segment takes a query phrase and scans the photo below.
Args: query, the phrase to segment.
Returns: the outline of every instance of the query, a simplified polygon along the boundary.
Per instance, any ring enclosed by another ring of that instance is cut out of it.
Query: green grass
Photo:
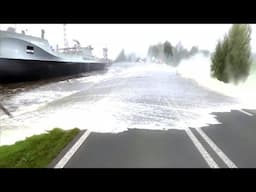
[[[47,167],[52,161],[70,141],[79,133],[79,129],[74,129],[66,131],[56,128],[44,134],[31,136],[22,141],[19,141],[12,145],[0,146],[0,168],[40,168]]]

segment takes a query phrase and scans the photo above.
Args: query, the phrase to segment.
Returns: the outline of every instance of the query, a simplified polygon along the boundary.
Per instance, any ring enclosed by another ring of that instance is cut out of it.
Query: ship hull
[[[100,62],[96,63],[84,62],[86,63],[78,62],[53,61],[32,60],[18,59],[0,58],[0,83],[8,83],[26,81],[38,80],[43,79],[55,77],[66,76],[87,72],[98,70],[103,70],[106,64]]]

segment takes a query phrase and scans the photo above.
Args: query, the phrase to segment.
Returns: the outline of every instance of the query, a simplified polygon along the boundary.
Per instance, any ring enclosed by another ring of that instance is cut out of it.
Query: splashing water
[[[201,54],[198,54],[193,57],[187,60],[183,60],[177,68],[178,73],[182,76],[186,78],[190,78],[196,81],[200,85],[208,89],[238,99],[241,103],[241,107],[249,109],[256,109],[256,100],[255,102],[256,95],[256,91],[255,87],[256,83],[256,72],[251,72],[246,81],[237,85],[231,83],[227,84],[220,81],[211,77],[210,72],[210,68],[211,64],[210,57],[207,57]]]
[[[187,60],[183,60],[178,67],[174,68],[164,64],[157,64],[147,63],[143,64],[135,63],[117,63],[112,66],[106,74],[72,79],[68,82],[66,81],[49,84],[33,90],[19,94],[8,100],[4,103],[30,103],[29,107],[35,106],[36,110],[22,114],[18,114],[14,119],[6,119],[0,122],[2,127],[1,140],[1,144],[10,144],[34,134],[38,134],[56,127],[60,127],[64,129],[70,129],[76,127],[97,132],[107,132],[116,133],[125,131],[129,128],[152,129],[183,129],[189,127],[195,128],[219,123],[211,112],[226,112],[241,107],[236,101],[225,95],[237,98],[242,101],[247,92],[243,92],[241,96],[241,89],[249,91],[254,81],[253,76],[250,76],[245,84],[237,86],[230,84],[225,84],[210,77],[210,62],[209,58],[202,55],[197,55]],[[194,79],[191,81],[186,78]]]

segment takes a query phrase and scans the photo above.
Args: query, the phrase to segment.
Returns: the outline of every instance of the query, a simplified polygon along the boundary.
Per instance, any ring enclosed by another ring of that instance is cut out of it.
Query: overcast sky
[[[232,24],[66,24],[66,32],[69,45],[73,45],[73,39],[79,40],[82,46],[92,45],[95,48],[93,53],[97,56],[102,56],[102,48],[106,46],[109,49],[109,58],[115,58],[121,50],[124,48],[126,52],[134,52],[141,56],[145,56],[147,52],[148,46],[154,44],[168,40],[175,46],[178,42],[181,42],[183,46],[189,49],[193,46],[197,46],[202,49],[213,51],[218,39],[223,38],[224,34],[228,32],[228,31]],[[41,29],[45,29],[45,37],[52,46],[56,47],[57,43],[62,48],[64,40],[63,25],[61,24],[18,24],[16,25],[18,33],[22,30],[28,30],[27,34],[40,37]],[[252,51],[256,53],[256,24],[252,25],[252,39],[251,43]],[[5,30],[10,26],[15,27],[15,24],[0,24],[0,29]]]

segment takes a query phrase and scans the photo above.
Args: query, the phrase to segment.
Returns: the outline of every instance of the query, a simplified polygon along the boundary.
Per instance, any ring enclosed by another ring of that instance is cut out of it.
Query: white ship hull
[[[47,41],[43,39],[10,32],[0,31],[0,82],[16,82],[21,81],[41,79],[58,76],[62,76],[75,74],[92,71],[93,70],[101,70],[105,68],[107,62],[105,62],[95,59],[84,59],[81,57],[72,57],[63,55],[53,51]]]

